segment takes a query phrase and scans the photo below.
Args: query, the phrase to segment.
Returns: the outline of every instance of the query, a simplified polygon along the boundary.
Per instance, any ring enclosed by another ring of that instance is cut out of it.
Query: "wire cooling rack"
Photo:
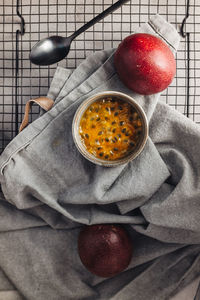
[[[66,36],[71,34],[89,20],[115,2],[110,0],[6,0],[0,0],[0,35],[1,39],[0,48],[0,62],[1,66],[0,79],[0,153],[15,135],[16,135],[23,116],[25,104],[29,99],[38,97],[46,94],[57,65],[46,67],[39,67],[30,63],[29,54],[32,47],[38,40],[51,35],[61,35]],[[181,43],[177,55],[177,72],[174,81],[161,97],[161,99],[196,122],[200,123],[200,48],[200,4],[198,0],[132,0],[81,35],[73,41],[70,54],[58,65],[73,69],[90,54],[96,51],[116,47],[123,38],[133,32],[140,25],[148,20],[150,16],[158,13],[174,25],[182,35]],[[38,115],[38,107],[33,107],[31,117],[33,121]]]

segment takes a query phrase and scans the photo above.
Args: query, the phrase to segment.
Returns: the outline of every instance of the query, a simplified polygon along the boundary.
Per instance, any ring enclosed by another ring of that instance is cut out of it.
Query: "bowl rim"
[[[149,129],[147,117],[142,107],[138,104],[134,98],[124,93],[116,91],[103,91],[105,92],[100,92],[89,97],[84,100],[78,107],[73,118],[72,127],[72,134],[73,140],[78,150],[86,159],[95,164],[102,166],[108,167],[112,167],[122,165],[127,163],[133,160],[141,153],[145,146],[148,138],[149,133]],[[136,109],[140,116],[143,123],[143,137],[137,149],[126,156],[116,160],[106,160],[98,158],[88,152],[86,148],[81,141],[79,131],[79,127],[81,118],[84,113],[91,104],[99,100],[103,97],[110,97],[116,96],[117,97],[122,97],[122,100],[126,101],[133,105]]]

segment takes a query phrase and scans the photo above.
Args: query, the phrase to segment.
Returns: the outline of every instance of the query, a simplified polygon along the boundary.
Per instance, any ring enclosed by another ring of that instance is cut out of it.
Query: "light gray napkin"
[[[73,73],[61,68],[57,69],[48,94],[55,102],[54,107],[31,124],[10,143],[0,158],[0,177],[3,193],[0,204],[0,268],[5,276],[26,299],[68,300],[72,299],[103,300],[165,300],[199,275],[200,271],[200,161],[199,153],[200,143],[200,128],[191,121],[159,101],[159,95],[143,96],[133,93],[120,82],[113,65],[113,49],[96,53],[85,60]],[[150,136],[142,153],[133,161],[125,165],[112,168],[106,168],[94,165],[81,156],[73,143],[71,131],[72,119],[77,108],[83,100],[100,91],[117,90],[133,96],[146,112],[150,127]],[[103,279],[90,274],[81,263],[77,251],[77,237],[83,224],[95,224],[98,223],[121,223],[128,229],[133,240],[134,254],[128,269],[122,273],[110,279]],[[175,29],[157,14],[148,23],[139,28],[136,32],[147,32],[158,35],[166,41],[174,52],[178,48],[179,37]]]

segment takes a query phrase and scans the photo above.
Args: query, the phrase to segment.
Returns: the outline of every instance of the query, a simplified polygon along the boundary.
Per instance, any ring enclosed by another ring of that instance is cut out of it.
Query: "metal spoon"
[[[118,8],[123,4],[129,1],[130,0],[119,0],[114,4],[98,15],[80,28],[70,36],[66,38],[59,36],[52,36],[44,39],[35,44],[32,49],[30,55],[30,59],[32,63],[39,65],[50,65],[58,62],[64,58],[66,57],[69,52],[71,44],[72,41],[79,35],[90,27],[92,26],[98,22],[112,12]]]

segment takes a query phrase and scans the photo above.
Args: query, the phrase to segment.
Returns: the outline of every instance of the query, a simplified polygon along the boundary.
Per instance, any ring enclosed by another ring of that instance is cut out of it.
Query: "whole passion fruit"
[[[117,49],[115,53],[114,60],[115,67],[120,79],[127,87],[135,92],[140,94],[147,95],[154,94],[162,91],[167,88],[172,81],[175,75],[176,69],[176,63],[172,52],[166,43],[159,38],[153,35],[144,33],[139,33],[137,34],[133,34],[125,38],[120,44]]]
[[[111,277],[116,275],[121,272],[127,268],[130,262],[132,255],[132,241],[128,233],[122,226],[118,225],[102,224],[97,225],[85,226],[82,230],[79,235],[78,242],[78,250],[80,258],[84,266],[92,273],[98,276],[103,277]]]

